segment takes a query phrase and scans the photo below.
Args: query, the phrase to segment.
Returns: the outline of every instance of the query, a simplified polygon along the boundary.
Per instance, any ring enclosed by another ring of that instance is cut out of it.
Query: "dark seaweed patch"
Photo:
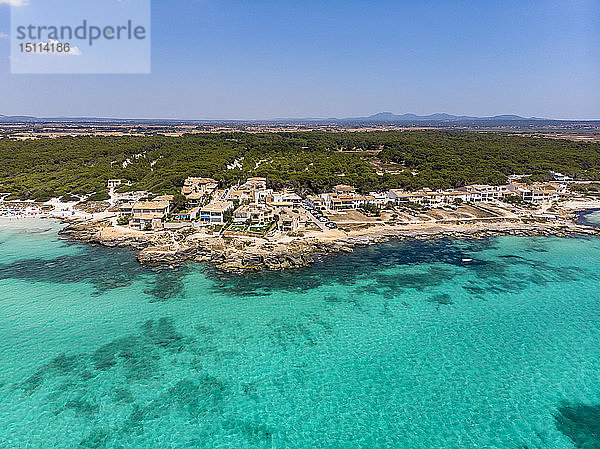
[[[323,334],[329,334],[333,331],[333,326],[318,315],[314,315],[302,314],[297,320],[292,322],[274,320],[268,325],[272,332],[270,336],[273,342],[285,349],[289,347],[306,346],[314,346],[318,344],[319,336]]]
[[[451,296],[447,294],[437,294],[432,296],[427,299],[431,302],[437,303],[439,305],[437,306],[445,305],[449,305],[453,304],[453,302]]]
[[[60,386],[42,397],[54,407],[54,414],[73,413],[92,424],[97,423],[100,416],[106,412],[101,405],[100,398],[108,397],[113,407],[122,407],[130,414],[112,429],[89,426],[92,430],[80,443],[80,447],[92,448],[115,447],[119,440],[133,434],[141,434],[148,425],[158,418],[172,412],[185,416],[189,422],[199,425],[199,433],[206,433],[207,439],[213,434],[215,425],[222,417],[225,406],[233,391],[241,392],[241,388],[232,389],[228,382],[210,375],[203,367],[207,357],[213,358],[218,362],[238,354],[231,351],[220,351],[215,341],[218,337],[217,329],[200,324],[196,326],[200,336],[198,340],[184,335],[177,330],[170,318],[166,317],[156,320],[149,320],[141,325],[137,334],[118,338],[99,347],[94,352],[71,355],[60,354],[39,369],[30,377],[17,386],[27,394],[31,394],[41,388],[46,380],[55,382],[58,378],[64,378]],[[137,385],[164,379],[164,371],[169,369],[168,365],[163,366],[156,362],[166,357],[174,364],[183,363],[195,377],[184,378],[165,388],[148,402],[140,404],[131,389],[131,384]],[[126,378],[112,385],[105,391],[99,391],[92,382],[105,371],[118,371],[113,379],[120,379],[122,375]],[[256,441],[264,439],[269,430],[249,424],[238,433]],[[248,396],[257,398],[259,394],[258,385],[254,385]],[[316,317],[312,317],[313,326],[327,327]],[[188,353],[180,361],[178,355],[183,352]],[[195,358],[189,362],[190,354]]]
[[[52,378],[68,376],[78,378],[83,373],[87,373],[85,366],[85,359],[80,355],[74,355],[68,356],[63,352],[39,369],[31,376],[21,383],[20,386],[24,391],[28,395],[32,394],[36,389],[40,387],[47,378]]]
[[[324,301],[328,303],[339,303],[343,302],[343,300],[340,296],[332,294],[330,294],[324,297]]]
[[[144,407],[135,404],[133,410],[118,432],[121,437],[132,433],[141,434],[144,430],[145,425],[172,410],[185,414],[191,420],[198,420],[209,414],[219,416],[223,409],[223,405],[229,389],[227,384],[213,377],[205,375],[197,379],[182,379]]]
[[[142,325],[143,335],[146,337],[155,345],[174,351],[179,351],[184,341],[184,337],[175,330],[172,319],[163,317],[156,322],[149,320]]]
[[[599,279],[597,275],[588,272],[576,266],[558,267],[543,261],[529,259],[522,257],[511,256],[503,258],[510,260],[506,262],[492,261],[483,266],[477,266],[473,268],[477,281],[468,281],[462,288],[477,295],[482,295],[486,293],[508,293],[517,292],[526,288],[531,285],[545,286],[549,283],[575,281],[583,277],[595,279]]]
[[[155,301],[163,301],[182,296],[184,287],[184,278],[189,271],[189,267],[182,267],[171,270],[153,270],[143,266],[136,260],[132,251],[121,248],[113,248],[95,247],[84,244],[82,254],[60,256],[51,260],[36,258],[15,261],[10,263],[0,264],[0,279],[19,279],[31,282],[66,283],[87,282],[94,286],[95,290],[94,295],[97,296],[114,289],[128,286],[144,276],[148,276],[150,280],[150,287],[144,292],[153,296]]]
[[[303,344],[313,346],[317,344],[316,340],[308,326],[301,323],[281,323],[273,322],[272,325],[273,330],[272,339],[283,348],[287,348],[289,346],[295,346],[298,344]]]
[[[441,285],[453,279],[458,274],[452,269],[437,266],[434,266],[420,272],[404,273],[395,273],[391,274],[377,273],[370,277],[375,281],[366,288],[361,286],[357,289],[357,293],[360,294],[375,288],[377,293],[387,298],[393,298],[405,290],[411,289],[423,292],[427,288]]]
[[[57,415],[68,410],[74,411],[77,416],[85,416],[90,417],[99,413],[100,408],[96,402],[87,398],[85,392],[77,392],[72,398],[66,401],[64,405],[55,410],[54,413]]]
[[[253,273],[242,276],[231,275],[205,267],[206,276],[214,281],[213,289],[236,297],[269,294],[276,291],[302,292],[325,285],[336,284],[351,286],[359,279],[374,280],[356,289],[357,294],[372,293],[381,295],[387,298],[393,298],[407,289],[423,290],[441,285],[460,273],[453,266],[471,270],[478,279],[463,286],[466,291],[478,296],[488,293],[508,293],[522,290],[530,285],[545,285],[550,282],[575,280],[582,276],[598,278],[594,273],[589,273],[576,266],[558,267],[544,261],[528,259],[518,255],[508,255],[495,260],[477,259],[467,265],[461,261],[465,258],[471,258],[478,252],[496,248],[497,238],[469,240],[437,239],[433,240],[404,240],[357,248],[351,253],[329,258],[313,266],[293,271]],[[534,252],[543,253],[548,251],[545,237],[519,237],[524,252]],[[427,269],[413,273],[386,273],[385,269],[409,265],[434,264]],[[326,295],[324,301],[331,304],[348,302],[353,299]]]
[[[129,404],[134,402],[134,397],[130,390],[122,387],[119,387],[114,389],[113,401],[118,404]]]
[[[438,239],[434,240],[409,240],[391,242],[356,248],[355,252],[326,258],[323,262],[301,270],[247,274],[243,276],[231,275],[206,267],[205,275],[214,281],[213,289],[236,297],[259,293],[268,294],[275,291],[302,292],[327,284],[353,285],[357,279],[399,265],[414,265],[432,263],[462,266],[461,260],[469,254],[494,247],[494,241],[490,239],[457,241],[449,239]],[[485,260],[479,263],[486,264]]]
[[[161,270],[155,273],[151,286],[151,288],[146,289],[144,292],[151,295],[155,298],[152,302],[157,301],[166,301],[175,298],[179,298],[183,297],[184,287],[184,278],[189,272],[189,267],[181,267],[177,269],[165,270]]]
[[[132,353],[137,347],[139,343],[139,337],[124,337],[112,341],[109,343],[102,346],[95,351],[92,357],[95,370],[106,370],[114,367],[117,363],[117,354],[121,353],[122,354]]]
[[[110,433],[106,430],[101,428],[96,428],[91,431],[89,435],[80,442],[79,447],[87,449],[97,449],[104,448],[109,441],[110,437]]]
[[[88,247],[84,254],[61,256],[50,260],[35,258],[36,259],[19,260],[6,264],[0,264],[0,279],[22,279],[32,282],[72,283],[85,281],[91,283],[95,288],[98,295],[109,290],[130,285],[132,281],[146,271],[135,259],[129,251],[124,250]]]
[[[273,430],[264,424],[234,420],[226,422],[225,430],[239,435],[252,444],[260,444],[269,443],[273,437]]]
[[[558,412],[555,416],[555,421],[557,429],[571,440],[577,448],[584,449],[596,449],[600,448],[600,405],[564,404],[558,408]]]
[[[176,331],[170,318],[162,318],[157,321],[147,320],[141,327],[141,336],[130,336],[116,339],[100,347],[93,353],[92,358],[96,370],[107,370],[119,365],[123,368],[126,378],[132,381],[155,376],[159,370],[158,360],[161,358],[160,349],[175,353],[182,351],[184,346],[191,341]]]

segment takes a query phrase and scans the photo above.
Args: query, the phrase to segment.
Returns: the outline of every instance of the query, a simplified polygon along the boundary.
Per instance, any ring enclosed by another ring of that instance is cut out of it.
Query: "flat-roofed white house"
[[[389,200],[397,204],[411,202],[424,205],[433,206],[453,203],[457,200],[464,202],[490,202],[502,199],[510,193],[507,186],[472,185],[451,190],[441,190],[435,191],[426,188],[415,192],[408,192],[397,189],[391,189],[388,193]]]
[[[255,199],[256,190],[237,188],[233,188],[228,190],[227,195],[227,199],[231,201],[238,201],[242,202],[247,201],[253,202]]]
[[[250,220],[250,210],[249,205],[244,205],[240,206],[236,209],[235,210],[233,214],[233,219],[232,219],[234,223],[245,223]]]
[[[282,192],[278,193],[274,193],[267,198],[269,204],[279,207],[284,207],[299,206],[302,202],[302,198],[294,192]]]
[[[573,178],[558,172],[551,171],[551,175],[552,175],[555,182],[560,183],[569,183],[573,182]]]
[[[390,201],[386,192],[370,192],[368,196],[368,204],[374,204],[378,206],[382,206],[386,204]]]
[[[144,213],[160,213],[166,216],[169,212],[170,208],[170,203],[167,201],[140,201],[135,203],[132,207],[132,214],[134,215]]]
[[[320,211],[324,211],[329,208],[328,203],[328,198],[326,194],[320,195],[313,195],[307,196],[307,204],[312,208]]]
[[[534,203],[538,204],[544,202],[554,202],[559,200],[561,196],[566,193],[566,185],[557,183],[534,183],[533,185],[529,185],[513,183],[507,187],[510,194],[519,196],[526,202]]]
[[[330,194],[328,200],[329,198],[329,208],[332,210],[353,210],[358,209],[360,205],[364,204],[364,197],[352,194]]]
[[[161,196],[157,196],[151,201],[163,201],[172,202],[174,199],[174,195],[159,195]]]
[[[124,182],[120,179],[109,179],[107,182],[107,188],[109,189],[113,189],[118,187]]]
[[[275,214],[274,208],[264,205],[249,204],[251,205],[242,205],[235,210],[233,214],[233,222],[238,223],[244,223],[248,222],[254,225],[263,225],[272,221]]]
[[[186,194],[187,204],[191,206],[196,206],[202,203],[208,197],[204,194],[199,192],[193,192],[187,195]]]
[[[257,204],[260,203],[265,203],[269,201],[272,201],[273,195],[274,193],[272,189],[260,189],[254,191],[254,199]]]
[[[200,207],[197,206],[185,211],[182,211],[172,215],[175,220],[188,221],[193,221],[197,219],[200,213]]]
[[[216,201],[208,204],[200,208],[200,222],[207,224],[224,224],[224,213],[234,208],[233,202],[229,201]]]
[[[416,202],[420,203],[423,202],[423,194],[420,192],[407,192],[403,190],[399,189],[391,189],[388,193],[388,198],[393,202],[397,204],[405,203],[410,202]]]
[[[170,203],[167,201],[139,201],[132,205],[132,214],[131,227],[143,230],[147,228],[158,229],[162,228],[162,223],[164,219],[168,214],[170,209]]]
[[[509,194],[507,186],[474,185],[469,185],[464,188],[467,192],[472,193],[472,198],[470,201],[476,202],[478,201],[487,202],[491,202],[502,199]]]
[[[279,220],[278,225],[279,229],[283,232],[295,232],[298,230],[300,223],[300,217],[298,213],[291,212],[286,210],[279,214]]]

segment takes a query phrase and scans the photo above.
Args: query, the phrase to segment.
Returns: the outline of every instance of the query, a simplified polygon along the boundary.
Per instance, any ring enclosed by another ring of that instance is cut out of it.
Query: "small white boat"
[[[463,263],[468,263],[473,261],[473,259],[471,258],[462,258],[461,261]]]

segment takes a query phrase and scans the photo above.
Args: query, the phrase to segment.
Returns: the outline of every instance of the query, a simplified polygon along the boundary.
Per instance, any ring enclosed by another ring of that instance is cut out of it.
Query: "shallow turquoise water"
[[[600,240],[595,238],[501,238],[479,241],[401,242],[366,248],[305,270],[233,278],[199,265],[166,272],[139,267],[131,251],[65,243],[57,239],[55,224],[45,222],[27,235],[0,222],[0,436],[1,448],[419,448],[600,448]],[[467,264],[460,262],[465,256],[475,260]]]

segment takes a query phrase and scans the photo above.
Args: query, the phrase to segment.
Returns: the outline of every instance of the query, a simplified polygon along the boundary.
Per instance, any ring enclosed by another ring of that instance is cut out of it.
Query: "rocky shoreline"
[[[221,237],[189,238],[172,231],[166,231],[144,234],[115,234],[106,231],[111,228],[87,223],[71,223],[59,232],[61,236],[74,240],[111,247],[129,247],[138,251],[137,258],[140,263],[151,266],[165,265],[174,266],[190,261],[209,262],[218,268],[228,272],[244,272],[266,270],[278,270],[303,267],[314,263],[332,254],[352,250],[350,246],[340,242],[323,242],[316,239],[297,240],[284,244],[265,241],[251,244],[247,239]]]
[[[192,234],[179,231],[139,232],[124,232],[105,223],[91,222],[70,222],[59,234],[66,238],[111,247],[129,247],[138,251],[137,258],[141,264],[153,266],[175,266],[189,261],[209,262],[219,269],[232,273],[241,273],[265,270],[280,270],[304,267],[342,252],[352,252],[355,247],[374,244],[391,240],[444,238],[463,239],[485,238],[502,235],[527,236],[566,236],[578,234],[600,235],[600,229],[571,222],[549,223],[510,223],[506,222],[477,225],[434,226],[412,229],[393,227],[370,230],[362,234],[348,235],[338,238],[322,239],[315,237],[302,237],[283,242],[233,237],[211,236]]]

